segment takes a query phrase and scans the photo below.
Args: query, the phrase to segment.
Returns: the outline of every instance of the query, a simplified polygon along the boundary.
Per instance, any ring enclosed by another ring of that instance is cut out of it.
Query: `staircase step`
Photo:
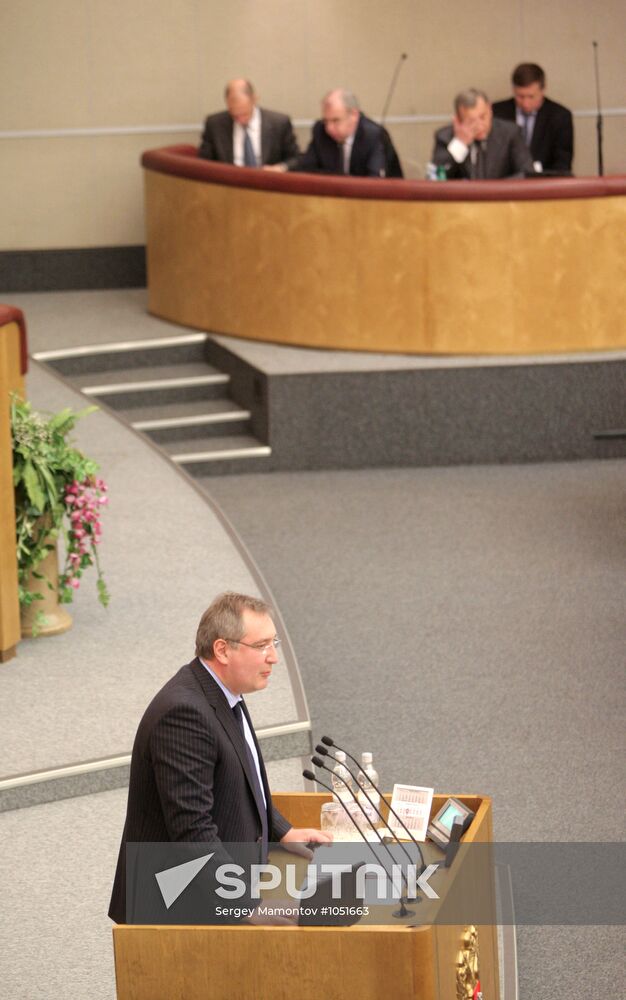
[[[171,384],[163,388],[130,391],[122,390],[118,393],[112,393],[104,395],[100,398],[109,407],[117,411],[122,411],[126,420],[132,421],[132,413],[141,411],[154,413],[155,409],[172,405],[199,401],[205,404],[215,401],[230,402],[229,394],[230,381],[220,381],[193,385],[183,385]],[[99,398],[96,394],[95,399]]]
[[[237,458],[257,456],[266,456],[271,454],[271,447],[263,444],[251,435],[227,435],[198,439],[193,438],[164,443],[163,450],[176,463],[184,466],[226,458]]]
[[[46,363],[66,377],[133,369],[146,366],[155,367],[169,366],[186,362],[205,362],[208,334],[197,333],[175,337],[106,344],[39,352],[34,355],[35,359]]]
[[[155,407],[137,407],[128,411],[123,411],[118,414],[126,419],[135,430],[147,432],[168,428],[189,426],[250,419],[250,411],[245,410],[228,398],[207,400],[202,399],[176,401]]]
[[[251,431],[250,418],[250,412],[239,408],[219,414],[211,415],[206,419],[197,418],[195,422],[152,428],[134,428],[141,429],[153,441],[163,448],[170,445],[180,448],[182,444],[185,448],[191,446],[194,450],[203,445],[203,440],[225,436],[232,437],[249,436]]]
[[[230,377],[204,362],[186,362],[164,366],[146,366],[136,369],[124,369],[113,371],[88,371],[77,375],[69,376],[68,380],[85,394],[102,396],[125,391],[139,391],[157,388],[180,387],[228,382]]]

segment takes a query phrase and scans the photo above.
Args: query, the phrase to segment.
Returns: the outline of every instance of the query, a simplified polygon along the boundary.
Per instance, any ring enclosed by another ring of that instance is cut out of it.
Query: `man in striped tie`
[[[200,158],[250,167],[261,167],[286,170],[297,162],[299,150],[290,118],[285,114],[259,107],[257,95],[251,82],[238,77],[227,84],[224,93],[227,110],[207,117],[198,154]]]

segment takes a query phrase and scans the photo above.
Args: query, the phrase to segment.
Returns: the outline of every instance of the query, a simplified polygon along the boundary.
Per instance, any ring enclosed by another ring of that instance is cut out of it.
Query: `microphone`
[[[336,796],[332,788],[309,770],[303,770],[303,776],[308,780],[312,780],[323,787],[332,794],[334,799],[339,802],[364,841],[370,848],[375,857],[376,863],[381,865],[392,886],[394,882],[393,878],[378,857],[372,845],[363,835],[352,815],[342,800]],[[400,875],[407,891],[405,895],[400,897],[400,909],[391,914],[396,917],[412,916],[416,913],[406,907],[406,900],[408,896],[408,884],[404,874],[400,868]],[[317,766],[329,771],[320,758],[312,757],[312,762]],[[394,866],[396,861],[385,843],[380,841],[390,855]],[[375,828],[358,802],[357,803],[375,832]],[[344,780],[344,783],[356,800],[348,784]]]
[[[401,847],[411,864],[413,860],[404,845],[395,834],[385,819],[377,806],[364,787],[362,790],[368,801],[379,817],[381,821],[389,832],[394,843],[396,843]],[[350,793],[365,816],[372,828],[376,833],[377,840],[382,839],[379,833],[373,825],[366,811],[362,806],[357,797],[350,786],[344,781]],[[323,757],[330,756],[325,746],[318,744],[315,749]],[[327,770],[331,770],[324,765],[321,761],[317,764],[318,758],[312,758],[313,762]],[[349,772],[352,778],[358,783],[358,779],[348,767],[344,765]],[[338,776],[343,781],[342,776]]]
[[[389,812],[396,818],[398,822],[417,849],[422,867],[420,874],[424,871],[426,867],[420,845],[415,839],[401,818],[395,811],[390,804],[388,804]],[[357,760],[346,750],[340,747],[329,736],[321,736],[321,742],[327,746],[332,747],[345,753],[353,762],[358,767],[360,772],[361,767]],[[384,798],[379,788],[373,785],[380,798]],[[394,836],[397,841],[398,838]]]
[[[341,781],[346,787],[372,829],[376,838],[376,841],[383,846],[391,859],[391,863],[395,865],[396,864],[396,860],[385,842],[381,837],[374,825],[348,783],[340,774],[335,774],[332,768],[328,767],[320,757],[310,757],[316,767],[322,767],[326,771],[328,771]],[[409,885],[402,870],[402,866],[400,866],[400,876],[406,888],[406,898],[408,901],[409,895]],[[369,845],[369,840],[364,836],[353,816],[348,811],[350,818],[363,838],[363,839]],[[399,844],[409,860],[409,864],[413,865],[413,860],[411,856],[404,846],[404,844]],[[376,852],[372,847],[372,849],[377,861]],[[417,900],[418,896],[414,896],[411,900]],[[385,867],[388,879],[389,877],[389,873]],[[399,901],[402,905],[402,896]],[[350,770],[350,773],[354,779],[354,776]],[[400,913],[401,917],[406,914]],[[391,879],[391,883],[393,886],[393,879]],[[400,843],[396,836],[397,843]],[[422,873],[420,870],[420,876]]]
[[[397,82],[401,68],[403,63],[408,57],[407,53],[402,53],[396,65],[382,113],[380,124],[384,126],[387,113]]]
[[[598,56],[598,42],[593,40],[592,44],[594,53],[594,61],[597,108],[597,118],[596,122],[597,138],[598,176],[603,176],[603,118],[601,108]]]

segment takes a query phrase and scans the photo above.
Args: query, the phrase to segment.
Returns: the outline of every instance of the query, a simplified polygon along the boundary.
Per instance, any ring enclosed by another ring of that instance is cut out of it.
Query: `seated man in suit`
[[[273,169],[286,170],[295,164],[299,155],[299,150],[290,118],[284,114],[258,107],[256,94],[251,83],[243,79],[233,79],[225,87],[226,110],[207,117],[198,154],[201,158],[250,167],[262,166]]]
[[[357,99],[350,91],[339,88],[329,92],[322,101],[322,118],[314,124],[311,141],[307,150],[300,158],[295,169],[306,172],[319,172],[357,176],[385,177],[390,166],[389,176],[402,176],[399,160],[387,131],[361,113]]]
[[[262,755],[242,694],[263,690],[268,684],[280,644],[268,605],[256,598],[227,592],[218,596],[202,616],[196,634],[196,657],[176,673],[152,699],[139,725],[132,752],[127,811],[109,913],[118,924],[126,920],[126,844],[136,842],[197,842],[258,844],[259,861],[266,862],[268,843],[279,841],[287,845],[330,842],[332,835],[316,829],[294,829],[273,805]]]
[[[454,102],[455,114],[452,125],[439,129],[435,134],[435,144],[431,161],[436,165],[445,167],[448,179],[494,179],[521,176],[533,172],[532,159],[516,124],[493,118],[491,106],[485,93],[472,87],[457,95]]]
[[[574,145],[572,113],[566,107],[545,97],[545,73],[538,64],[524,63],[517,66],[512,74],[513,98],[494,103],[493,112],[497,118],[517,123],[530,150],[536,171],[563,174],[571,174]]]

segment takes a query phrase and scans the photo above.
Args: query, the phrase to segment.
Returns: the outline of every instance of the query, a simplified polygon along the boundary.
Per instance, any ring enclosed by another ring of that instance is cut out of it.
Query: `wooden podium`
[[[473,995],[473,984],[478,973],[484,1000],[500,1000],[496,929],[494,924],[476,926],[433,924],[415,927],[379,925],[363,922],[350,927],[211,926],[159,926],[115,925],[113,931],[118,1000],[352,1000],[462,1000]],[[330,799],[330,795],[285,793],[273,796],[276,805],[296,827],[319,826],[320,805]],[[485,867],[477,885],[477,866],[466,865],[462,849],[447,873],[448,887],[496,900],[491,867]],[[491,799],[475,795],[457,795],[476,815],[461,844],[492,842]],[[437,795],[433,797],[432,816],[442,807],[448,795]]]

